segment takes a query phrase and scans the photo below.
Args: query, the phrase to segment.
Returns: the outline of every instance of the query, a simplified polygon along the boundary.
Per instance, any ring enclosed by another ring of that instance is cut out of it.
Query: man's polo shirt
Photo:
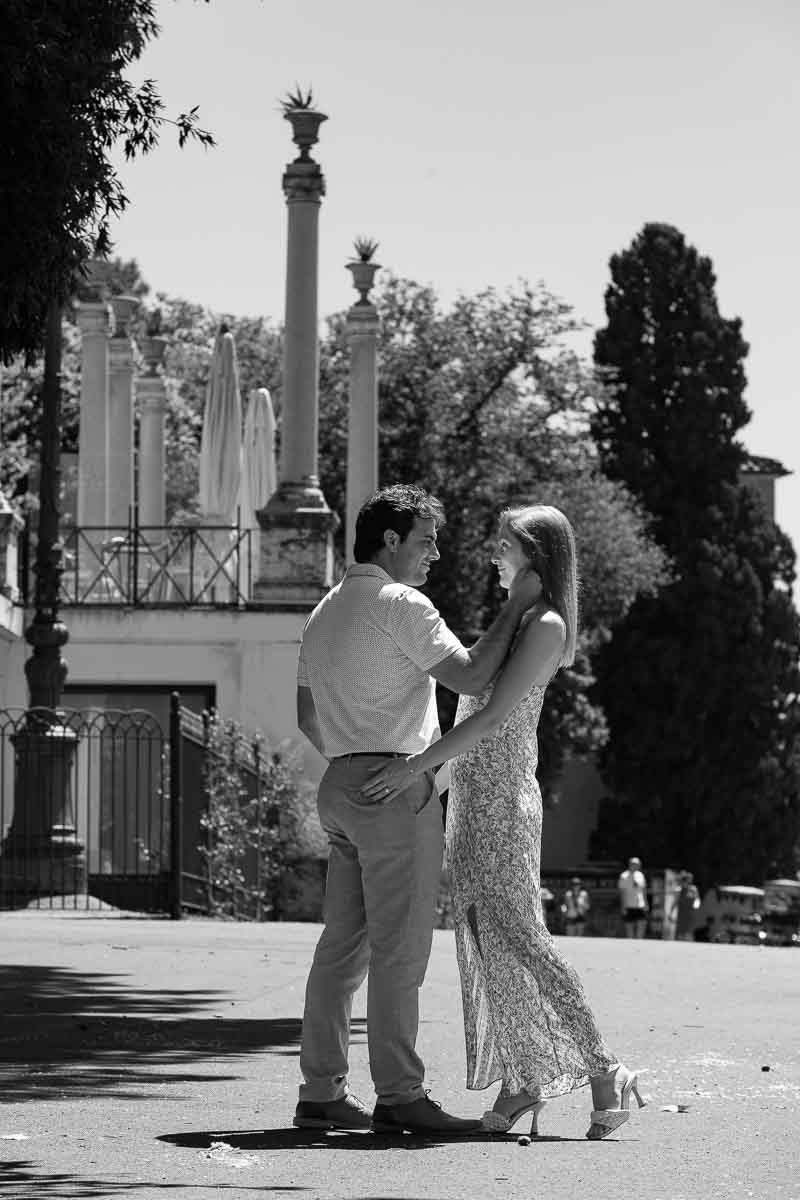
[[[394,581],[380,566],[369,563],[350,565],[341,583],[333,588],[314,609],[303,631],[297,677],[298,685],[311,688],[326,755],[330,757],[368,751],[420,752],[440,735],[433,680],[428,672],[463,646],[429,599],[414,587]]]

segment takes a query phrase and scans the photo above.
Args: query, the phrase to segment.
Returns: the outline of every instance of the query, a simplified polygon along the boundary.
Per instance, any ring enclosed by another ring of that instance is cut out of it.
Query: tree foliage
[[[135,88],[125,74],[158,31],[153,0],[62,0],[57,4],[32,4],[27,0],[6,0],[0,21],[0,110],[3,116],[3,153],[0,163],[0,196],[3,218],[0,227],[0,359],[7,363],[21,353],[31,362],[42,350],[46,314],[52,302],[66,303],[86,262],[96,254],[105,257],[110,247],[109,222],[123,211],[128,202],[110,155],[120,141],[127,158],[154,148],[165,120],[162,101],[152,79]],[[180,146],[190,137],[210,146],[214,139],[197,125],[196,109],[175,118]]]
[[[755,496],[738,481],[747,454],[737,436],[750,418],[744,397],[746,348],[738,322],[719,315],[712,266],[671,226],[647,225],[625,252],[611,259],[611,283],[606,294],[607,326],[596,335],[595,356],[599,366],[613,372],[613,386],[592,424],[607,475],[624,483],[652,515],[654,533],[673,561],[673,579],[655,595],[639,597],[596,657],[598,681],[593,694],[606,713],[610,733],[601,764],[611,795],[602,808],[595,852],[623,857],[634,849],[652,863],[690,868],[702,883],[759,882],[770,874],[790,869],[800,821],[798,754],[800,743],[800,626],[791,598],[795,552]]]
[[[573,671],[560,673],[550,692],[540,728],[540,776],[545,793],[553,798],[565,752],[588,753],[601,743],[606,733],[602,714],[586,695],[592,677],[591,654],[640,589],[652,589],[664,576],[665,557],[648,539],[644,521],[625,488],[602,477],[588,433],[588,416],[598,384],[591,373],[563,344],[575,324],[568,308],[545,291],[522,285],[505,295],[491,290],[461,298],[444,311],[432,289],[389,276],[374,295],[380,319],[379,430],[379,480],[417,482],[442,498],[449,518],[440,536],[441,561],[432,570],[427,590],[452,627],[469,642],[495,614],[501,597],[489,559],[499,511],[512,500],[551,502],[562,508],[573,522],[583,564],[585,621],[578,660]],[[344,314],[332,319],[321,349],[320,450],[322,487],[332,507],[343,512],[346,455],[348,364]],[[453,697],[440,689],[440,706],[445,723],[452,715]]]
[[[649,539],[645,517],[624,486],[603,476],[588,430],[588,417],[600,386],[591,372],[562,343],[575,324],[568,309],[545,291],[522,286],[507,295],[488,290],[443,309],[431,288],[389,277],[376,294],[380,318],[380,479],[419,482],[442,497],[449,517],[441,537],[442,559],[431,574],[430,594],[454,629],[469,643],[492,618],[502,598],[489,559],[499,511],[512,500],[551,502],[564,509],[575,527],[583,573],[581,642],[575,668],[560,674],[550,692],[540,727],[541,779],[545,793],[553,799],[565,753],[590,753],[605,740],[603,712],[589,699],[593,655],[639,592],[652,591],[666,576],[666,556]],[[169,340],[164,366],[167,395],[167,511],[172,519],[197,511],[199,449],[206,384],[216,330],[223,321],[235,335],[243,395],[253,387],[268,386],[281,422],[281,331],[264,319],[219,314],[187,301],[161,295],[143,304],[132,325],[135,337],[156,322]],[[344,313],[330,317],[320,356],[320,472],[324,493],[334,510],[344,513],[349,360]],[[148,295],[136,263],[110,263],[105,282],[111,291]],[[66,323],[64,373],[79,383],[79,330]],[[444,723],[452,718],[455,697],[442,690],[439,697]],[[64,436],[77,434],[77,404]]]

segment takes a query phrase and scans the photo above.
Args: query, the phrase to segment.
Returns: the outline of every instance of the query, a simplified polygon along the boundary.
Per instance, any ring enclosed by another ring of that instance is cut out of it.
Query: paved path
[[[590,1099],[587,1089],[549,1105],[541,1117],[542,1138],[525,1148],[514,1137],[445,1143],[410,1137],[398,1141],[366,1134],[311,1135],[292,1130],[304,977],[319,928],[305,925],[241,925],[194,920],[178,923],[80,915],[0,913],[0,1168],[0,1197],[28,1198],[129,1197],[135,1200],[249,1200],[254,1196],[310,1200],[495,1200],[628,1200],[800,1200],[800,953],[794,950],[585,939],[560,943],[581,973],[608,1042],[630,1066],[647,1067],[648,1107],[633,1116],[621,1137],[591,1144],[584,1139]],[[465,1093],[459,994],[452,935],[438,932],[424,994],[420,1043],[434,1097],[466,1115],[481,1114],[491,1093]],[[371,1098],[364,1032],[365,996],[355,1004],[352,1081],[355,1092]],[[686,1113],[664,1112],[669,1105],[688,1106]]]

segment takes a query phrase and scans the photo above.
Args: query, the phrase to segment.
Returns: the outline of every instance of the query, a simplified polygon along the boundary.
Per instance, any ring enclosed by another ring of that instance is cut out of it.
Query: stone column
[[[133,348],[130,332],[130,322],[139,303],[133,296],[116,296],[110,301],[114,316],[114,332],[109,345],[110,376],[109,381],[107,482],[107,524],[119,532],[128,529],[129,511],[133,501]]]
[[[146,365],[146,374],[137,380],[137,396],[139,407],[138,500],[138,519],[141,526],[163,527],[166,522],[165,450],[165,424],[166,396],[164,382],[159,370],[167,344],[167,338],[152,336],[142,339],[141,349]],[[152,533],[145,536],[154,543],[159,535]]]
[[[101,572],[103,557],[102,544],[106,536],[107,516],[108,397],[109,383],[109,336],[111,328],[111,310],[105,299],[94,299],[77,303],[77,319],[81,332],[81,378],[78,473],[77,524],[83,531],[76,546],[79,587],[80,594],[89,599]]]
[[[346,560],[349,565],[353,560],[353,549],[357,514],[362,504],[378,488],[378,379],[377,356],[378,315],[368,296],[378,264],[362,261],[347,263],[353,275],[354,283],[360,294],[360,300],[349,310],[346,329],[350,354],[347,475],[346,496]]]
[[[291,108],[284,114],[293,126],[293,139],[300,149],[297,159],[288,165],[282,181],[288,209],[288,235],[282,407],[280,475],[278,489],[257,516],[261,527],[258,568],[254,591],[257,602],[311,607],[333,583],[333,531],[339,520],[328,508],[317,477],[318,449],[318,327],[317,298],[319,209],[326,185],[319,165],[310,157],[310,148],[317,142],[319,126],[326,118],[325,114],[306,108]]]
[[[4,494],[0,490],[0,596],[6,597],[12,604],[19,600],[18,576],[18,537],[23,527],[23,521],[8,503]]]

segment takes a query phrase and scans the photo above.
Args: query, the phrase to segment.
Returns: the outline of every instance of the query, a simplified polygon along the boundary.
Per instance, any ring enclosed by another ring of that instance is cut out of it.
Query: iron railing
[[[136,509],[131,510],[127,526],[63,526],[61,534],[64,545],[64,568],[60,596],[61,606],[94,605],[132,608],[184,608],[189,607],[238,608],[247,604],[252,596],[254,531],[241,525],[239,516],[235,525],[185,524],[158,526],[140,525]],[[35,560],[32,529],[28,525],[21,536],[19,585],[22,605],[30,604],[33,596],[32,564]]]

